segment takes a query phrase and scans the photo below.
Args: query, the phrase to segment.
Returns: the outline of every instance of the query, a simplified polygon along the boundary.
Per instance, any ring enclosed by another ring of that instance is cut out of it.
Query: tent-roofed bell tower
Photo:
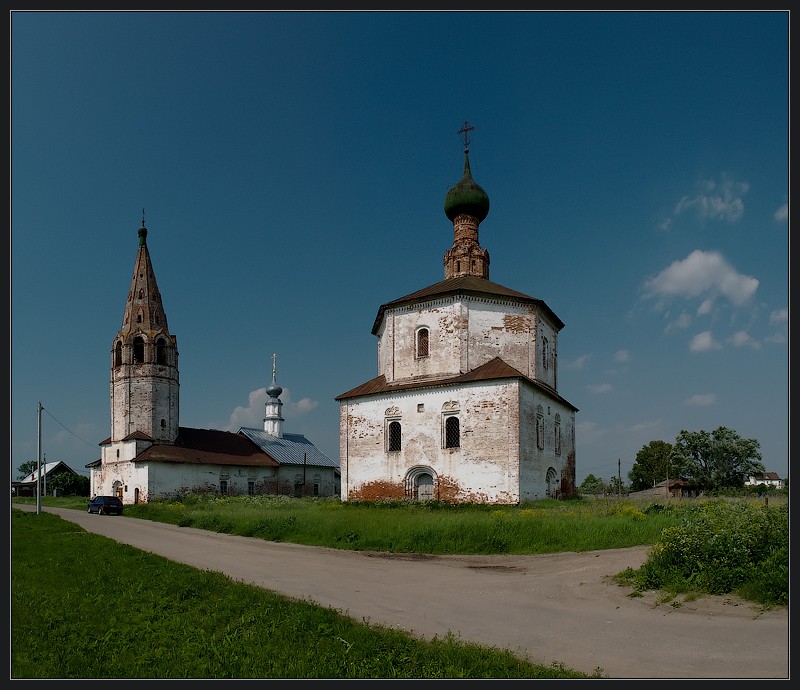
[[[113,341],[110,389],[111,407],[111,443],[117,443],[137,432],[161,443],[173,443],[178,435],[179,417],[179,382],[177,338],[169,333],[166,317],[147,245],[147,230],[143,220],[138,232],[139,245],[122,325]]]

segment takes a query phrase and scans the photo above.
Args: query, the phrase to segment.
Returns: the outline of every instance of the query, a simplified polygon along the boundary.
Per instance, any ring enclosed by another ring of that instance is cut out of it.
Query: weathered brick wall
[[[575,476],[575,414],[572,409],[558,402],[531,386],[523,384],[521,388],[520,423],[520,500],[540,500],[548,497],[547,473],[551,467],[555,471],[556,481],[550,485],[551,497],[566,497],[574,494]],[[543,413],[544,447],[540,449],[537,444],[537,412],[540,405]],[[556,414],[560,419],[560,429],[561,433],[560,454],[556,452]]]
[[[452,376],[472,370],[498,356],[528,377],[539,380],[556,389],[557,330],[533,305],[465,296],[432,301],[424,304],[387,310],[378,338],[378,374],[383,374],[390,383],[415,378],[421,379]],[[429,356],[420,358],[416,356],[416,333],[422,327],[429,329]],[[548,343],[548,366],[544,366],[544,340]]]
[[[475,383],[462,386],[399,392],[393,396],[371,396],[367,399],[342,403],[340,420],[342,457],[342,500],[372,500],[380,498],[401,498],[407,495],[406,477],[410,470],[420,466],[429,467],[437,481],[438,498],[442,500],[500,502],[515,503],[518,499],[518,464],[515,420],[518,416],[518,393],[516,381],[491,384]],[[443,448],[442,422],[443,407],[448,403],[459,412],[461,447]],[[388,452],[386,439],[387,409],[390,418],[400,420],[402,431],[401,451]]]
[[[179,422],[179,387],[177,370],[173,367],[150,364],[125,364],[112,369],[111,398],[112,440],[117,441],[136,431],[141,431],[155,439],[171,442],[176,438]],[[162,418],[166,424],[161,425]]]

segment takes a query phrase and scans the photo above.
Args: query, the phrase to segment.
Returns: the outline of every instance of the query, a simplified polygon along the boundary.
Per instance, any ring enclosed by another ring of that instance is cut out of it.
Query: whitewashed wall
[[[556,388],[557,330],[533,305],[471,297],[459,296],[432,301],[424,304],[387,310],[378,333],[378,374],[383,374],[389,383],[412,378],[435,378],[451,376],[472,370],[498,356],[525,375]],[[429,329],[429,357],[416,358],[416,333],[422,327]],[[543,347],[546,339],[548,346],[547,366],[545,368]]]
[[[443,495],[437,496],[442,500],[478,501],[504,503],[518,502],[519,468],[518,441],[519,397],[518,382],[513,380],[504,382],[478,383],[395,393],[391,396],[369,396],[363,399],[343,401],[340,408],[342,500],[367,500],[383,497],[404,498],[405,477],[410,469],[419,466],[430,467],[438,479]],[[446,403],[450,409],[459,409],[461,447],[452,449],[444,448],[442,414]],[[402,446],[399,452],[387,452],[387,419],[398,419],[402,425]]]

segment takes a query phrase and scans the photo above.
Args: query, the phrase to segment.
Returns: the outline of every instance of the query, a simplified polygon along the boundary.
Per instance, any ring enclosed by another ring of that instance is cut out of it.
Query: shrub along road
[[[591,675],[598,667],[610,678],[789,678],[789,608],[764,611],[732,595],[660,603],[655,592],[636,598],[609,578],[627,568],[638,568],[645,561],[648,547],[530,556],[421,556],[345,551],[266,541],[187,528],[128,517],[100,516],[66,508],[42,508],[95,533],[196,568],[215,571],[287,596],[320,604],[362,622],[401,629],[425,640],[451,632],[461,640],[510,650],[544,665],[556,662]],[[36,506],[14,505],[23,510],[36,510]]]

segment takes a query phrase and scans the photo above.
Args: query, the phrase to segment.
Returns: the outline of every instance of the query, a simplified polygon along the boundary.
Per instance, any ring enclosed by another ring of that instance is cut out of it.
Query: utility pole
[[[621,459],[618,459],[618,498],[621,498]]]
[[[41,417],[42,405],[39,401],[38,406],[37,440],[37,465],[36,480],[37,502],[36,514],[41,514]]]

